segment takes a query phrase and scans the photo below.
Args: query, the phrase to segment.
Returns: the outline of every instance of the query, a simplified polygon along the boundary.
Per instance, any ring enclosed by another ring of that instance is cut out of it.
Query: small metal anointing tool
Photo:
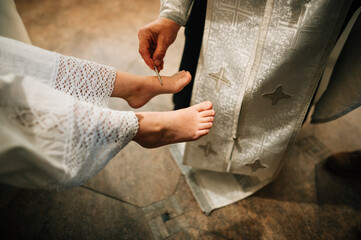
[[[157,76],[161,85],[163,85],[163,82],[160,75],[159,74],[158,70],[156,65],[154,65],[154,68]]]

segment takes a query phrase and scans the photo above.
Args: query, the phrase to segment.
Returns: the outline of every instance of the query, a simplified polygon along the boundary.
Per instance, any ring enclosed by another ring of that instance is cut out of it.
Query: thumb
[[[163,59],[165,56],[167,50],[169,46],[169,44],[166,44],[165,41],[164,42],[162,38],[159,38],[157,42],[157,46],[154,52],[153,57],[154,63],[156,66],[160,66],[163,61]]]

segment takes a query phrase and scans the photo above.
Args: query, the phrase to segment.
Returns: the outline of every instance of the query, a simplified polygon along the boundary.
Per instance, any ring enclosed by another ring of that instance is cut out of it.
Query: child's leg
[[[191,75],[185,71],[181,71],[169,77],[162,76],[163,84],[162,86],[156,76],[139,76],[128,73],[122,72],[117,72],[116,79],[114,85],[114,89],[111,97],[119,97],[125,99],[132,108],[138,108],[142,106],[148,102],[152,98],[157,95],[165,93],[175,93],[180,91],[189,83],[191,79]]]
[[[142,146],[148,148],[152,148],[174,143],[190,141],[196,140],[205,135],[208,134],[213,122],[215,113],[212,107],[212,102],[206,101],[184,109],[167,112],[152,112],[136,113],[139,121],[139,128],[137,134],[133,140],[140,144]]]

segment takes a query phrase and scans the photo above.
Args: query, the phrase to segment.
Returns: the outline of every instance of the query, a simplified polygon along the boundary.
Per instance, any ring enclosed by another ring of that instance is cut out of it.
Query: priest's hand
[[[163,69],[164,62],[163,59],[169,46],[175,41],[178,32],[181,26],[174,22],[166,18],[158,18],[146,26],[145,26],[140,29],[138,33],[139,45],[139,52],[146,64],[154,71],[154,63],[159,70]]]

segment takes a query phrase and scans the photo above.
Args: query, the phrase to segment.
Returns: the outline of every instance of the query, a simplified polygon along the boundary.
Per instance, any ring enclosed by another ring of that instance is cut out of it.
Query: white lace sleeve
[[[67,166],[68,173],[62,181],[60,187],[73,187],[81,184],[93,176],[107,164],[109,160],[113,158],[117,153],[131,141],[136,134],[138,129],[138,120],[134,112],[122,112],[104,108],[100,108],[91,104],[79,101],[75,101],[72,106],[70,128],[70,134],[67,134],[65,154],[65,162]]]
[[[57,59],[57,65],[56,76],[54,82],[54,86],[55,88],[71,95],[82,101],[89,102],[99,106],[107,106],[110,97],[112,92],[116,75],[116,72],[114,68],[92,62],[70,57],[59,55]]]
[[[92,103],[98,106],[106,106],[112,93],[116,74],[115,68],[72,57],[65,56],[14,40],[6,38],[0,37],[0,61],[2,65],[0,69],[0,74],[15,73],[22,75],[30,76],[39,81],[56,89],[71,95],[79,100]]]
[[[115,77],[115,72],[112,68],[87,61],[64,56],[13,40],[0,37],[0,181],[22,187],[62,188],[76,186],[82,183],[91,177],[104,167],[106,163],[136,135],[138,127],[138,120],[134,112],[123,112],[111,110],[105,107],[111,94]]]
[[[193,0],[161,0],[160,15],[158,16],[162,17],[167,18],[173,21],[182,26],[185,26],[187,22],[189,15],[190,10]]]
[[[138,127],[138,120],[133,112],[122,112],[96,106],[76,99],[71,96],[56,90],[28,76],[10,75],[0,75],[0,182],[11,184],[19,187],[56,189],[77,186],[92,177],[108,163],[136,134]]]

